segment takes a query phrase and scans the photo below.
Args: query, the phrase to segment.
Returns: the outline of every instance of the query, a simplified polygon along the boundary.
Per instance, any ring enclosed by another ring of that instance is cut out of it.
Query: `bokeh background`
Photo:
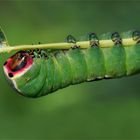
[[[140,75],[137,75],[120,79],[110,80],[104,80],[95,82],[83,83],[78,85],[70,86],[69,87],[38,99],[28,99],[17,94],[9,85],[5,79],[2,66],[4,62],[11,54],[1,54],[0,59],[0,135],[0,139],[56,139],[100,139],[140,139]],[[115,1],[111,0],[107,1],[103,0],[99,1],[89,0],[34,0],[30,1],[22,0],[12,0],[8,1],[4,0],[0,0],[0,23],[7,36],[10,45],[39,43],[39,41],[43,43],[56,42],[62,42],[69,33],[77,37],[82,36],[89,32],[93,31],[99,34],[116,31],[120,32],[132,29],[140,29],[140,1]]]

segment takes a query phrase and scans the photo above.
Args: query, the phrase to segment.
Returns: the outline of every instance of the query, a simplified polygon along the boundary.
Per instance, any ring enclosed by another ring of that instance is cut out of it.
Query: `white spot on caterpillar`
[[[112,76],[108,75],[105,75],[105,78],[110,78]]]
[[[17,85],[15,80],[11,78],[9,78],[6,68],[4,66],[4,72],[6,76],[6,77],[13,85],[16,90],[20,92],[20,91]]]
[[[7,70],[6,69],[4,65],[4,72],[8,79],[9,79],[8,76]]]
[[[88,82],[91,81],[95,80],[95,77],[91,77],[93,78],[88,78],[87,80]]]
[[[100,76],[98,77],[96,78],[98,79],[102,79],[104,78]]]
[[[103,79],[103,77],[102,76],[98,76],[98,77],[95,78],[95,77],[88,78],[87,81],[91,81],[99,79]]]
[[[15,88],[18,92],[21,92],[17,85],[15,80],[12,80],[13,84]]]

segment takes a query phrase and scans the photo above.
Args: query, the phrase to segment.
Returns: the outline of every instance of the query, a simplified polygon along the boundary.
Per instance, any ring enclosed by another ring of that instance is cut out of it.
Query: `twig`
[[[0,49],[0,53],[4,53],[6,52],[8,53],[12,51],[24,50],[33,49],[37,49],[35,48],[42,49],[69,49],[75,44],[71,43],[48,43],[50,44],[46,44],[30,45],[24,45],[12,46],[8,46],[1,48]],[[101,45],[98,45],[102,48],[106,47],[110,47],[114,45],[114,42],[111,40],[100,40],[99,43]],[[136,40],[135,42],[132,38],[128,38],[126,39],[122,39],[122,43],[124,47],[128,47],[136,44]],[[82,42],[77,42],[76,45],[83,49],[91,47],[90,46],[90,42],[88,41],[80,41]]]

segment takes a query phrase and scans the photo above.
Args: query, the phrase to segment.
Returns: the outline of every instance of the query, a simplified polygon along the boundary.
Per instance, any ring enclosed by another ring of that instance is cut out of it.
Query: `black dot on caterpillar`
[[[12,75],[14,74],[10,73],[8,75],[10,78],[14,76]]]

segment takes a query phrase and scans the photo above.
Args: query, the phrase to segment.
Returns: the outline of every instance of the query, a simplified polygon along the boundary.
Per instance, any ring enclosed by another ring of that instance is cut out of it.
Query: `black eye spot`
[[[3,65],[5,66],[7,64],[7,60]]]
[[[8,77],[13,77],[13,74],[11,73],[7,74],[10,76]]]

